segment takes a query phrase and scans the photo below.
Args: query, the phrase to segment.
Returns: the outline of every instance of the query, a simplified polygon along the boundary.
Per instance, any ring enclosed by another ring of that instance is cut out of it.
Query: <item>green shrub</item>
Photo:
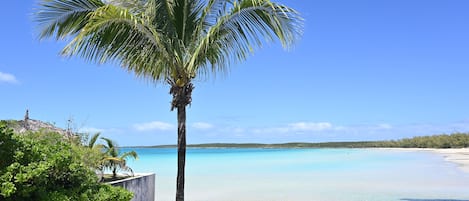
[[[11,201],[31,200],[76,201],[87,201],[91,200],[104,201],[129,201],[132,197],[132,193],[121,188],[99,183],[90,161],[86,162],[82,159],[93,157],[85,148],[80,145],[64,140],[62,135],[55,133],[49,133],[39,132],[23,134],[14,134],[12,130],[7,128],[5,122],[0,122],[0,200]]]

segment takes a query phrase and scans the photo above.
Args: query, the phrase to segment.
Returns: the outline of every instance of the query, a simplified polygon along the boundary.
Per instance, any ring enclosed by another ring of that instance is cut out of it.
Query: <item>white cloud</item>
[[[245,132],[245,129],[241,128],[237,127],[239,128],[233,128],[233,132],[236,133],[241,133]]]
[[[235,134],[242,134],[246,133],[246,129],[245,128],[237,127],[232,127],[228,126],[230,127],[226,127],[219,129],[218,128],[218,132],[222,133]]]
[[[392,125],[386,124],[381,124],[377,125],[378,130],[379,129],[383,129],[387,130],[388,129],[392,129],[393,128]]]
[[[134,124],[133,127],[138,131],[143,131],[160,130],[171,130],[176,127],[171,124],[163,122],[157,121],[152,121],[154,122],[142,123],[138,124]]]
[[[333,130],[334,126],[330,123],[326,122],[298,122],[294,123],[291,123],[287,125],[278,127],[256,128],[250,130],[254,133],[281,133],[302,132],[316,132],[329,130]]]
[[[333,128],[332,124],[327,122],[299,122],[295,123],[292,123],[288,125],[289,130],[298,131],[321,131],[331,129]]]
[[[0,72],[0,82],[13,83],[11,84],[19,83],[19,82],[14,75],[6,73]]]
[[[271,127],[269,128],[255,128],[250,131],[254,133],[256,134],[269,133],[285,133],[289,132],[289,129],[286,127]]]
[[[196,129],[205,130],[210,129],[214,127],[215,126],[209,123],[201,122],[195,122],[197,123],[193,123],[192,126],[192,127]]]

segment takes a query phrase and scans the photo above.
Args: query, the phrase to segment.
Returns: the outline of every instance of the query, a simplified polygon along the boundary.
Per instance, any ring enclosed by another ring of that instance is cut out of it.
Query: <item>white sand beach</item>
[[[466,172],[469,173],[469,148],[444,149],[423,148],[382,148],[384,149],[391,150],[412,151],[427,151],[436,153],[442,155],[447,161],[452,162],[458,164],[461,169]]]
[[[443,155],[446,160],[452,162],[457,163],[462,170],[468,173],[469,173],[469,148],[463,148],[459,149],[432,149],[430,150],[439,154]]]

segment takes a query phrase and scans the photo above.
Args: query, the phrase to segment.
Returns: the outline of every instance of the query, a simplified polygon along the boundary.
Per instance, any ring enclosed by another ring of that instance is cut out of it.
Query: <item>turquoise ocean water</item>
[[[188,149],[186,163],[186,200],[191,201],[446,201],[469,201],[469,173],[462,172],[455,164],[445,161],[442,156],[429,152],[418,152],[372,149],[235,149]],[[135,172],[156,172],[156,196],[158,201],[167,201],[174,200],[175,194],[177,162],[176,149],[133,148],[139,155],[139,160],[129,162],[129,166],[133,168]]]

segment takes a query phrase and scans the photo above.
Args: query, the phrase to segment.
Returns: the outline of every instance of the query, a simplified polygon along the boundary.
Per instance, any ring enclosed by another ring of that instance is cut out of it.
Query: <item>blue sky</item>
[[[243,63],[233,65],[228,75],[205,80],[196,80],[192,106],[188,110],[188,143],[229,142],[260,142],[269,143],[303,141],[312,142],[391,139],[423,135],[469,131],[469,11],[469,1],[463,0],[442,1],[438,0],[399,0],[387,1],[365,0],[327,0],[315,1],[281,0],[286,4],[300,11],[306,20],[303,39],[290,51],[283,51],[278,43],[268,44]],[[91,132],[102,132],[104,136],[113,138],[121,145],[139,145],[176,144],[176,113],[170,111],[170,97],[168,86],[149,83],[139,79],[114,64],[98,65],[84,61],[80,58],[64,58],[58,54],[67,41],[57,42],[53,40],[38,41],[36,29],[32,17],[36,0],[5,1],[4,9],[0,14],[0,23],[4,27],[0,33],[0,90],[1,94],[0,119],[22,119],[27,108],[32,118],[54,123],[61,127],[66,127],[68,119],[73,118],[73,127],[77,130]]]

